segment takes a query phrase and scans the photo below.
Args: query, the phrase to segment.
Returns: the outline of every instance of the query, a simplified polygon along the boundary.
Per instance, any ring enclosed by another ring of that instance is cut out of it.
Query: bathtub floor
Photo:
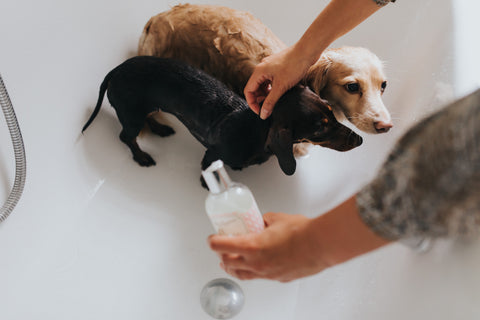
[[[57,0],[41,1],[25,0],[6,3],[0,12],[2,48],[0,52],[0,70],[14,105],[26,145],[28,174],[25,191],[15,211],[0,227],[0,319],[11,320],[51,319],[169,319],[211,319],[200,309],[199,291],[209,280],[227,275],[218,267],[219,260],[206,246],[206,239],[213,231],[203,207],[207,192],[199,185],[200,165],[204,149],[175,118],[167,117],[177,133],[165,139],[145,133],[138,142],[158,163],[152,168],[142,168],[133,161],[128,149],[118,139],[120,125],[106,100],[99,115],[83,136],[80,131],[96,103],[99,85],[108,71],[134,53],[143,26],[150,17],[176,3],[161,1],[80,1],[73,3]],[[384,9],[336,44],[364,45],[386,61],[389,84],[384,101],[394,116],[395,128],[388,134],[377,136],[363,135],[365,143],[360,147],[344,154],[315,146],[306,158],[299,159],[296,174],[290,177],[283,175],[275,159],[261,165],[230,173],[232,178],[250,186],[262,211],[278,211],[316,216],[338,204],[371,179],[396,140],[409,125],[476,85],[469,82],[462,87],[457,86],[454,58],[460,54],[451,46],[455,35],[451,0],[414,2],[400,1]],[[439,241],[429,253],[419,254],[400,244],[395,244],[308,278],[286,284],[260,280],[238,282],[247,296],[245,307],[235,319],[285,320],[290,319],[475,319],[480,313],[480,244]],[[277,2],[237,2],[223,0],[222,4],[253,12],[288,43],[292,43],[313,18],[316,10],[294,10],[294,4],[286,4],[273,16],[268,8]],[[0,117],[0,202],[5,199],[12,184],[14,166],[8,130]],[[298,12],[296,23],[285,25],[280,12]],[[328,2],[308,1],[302,7],[321,8]]]

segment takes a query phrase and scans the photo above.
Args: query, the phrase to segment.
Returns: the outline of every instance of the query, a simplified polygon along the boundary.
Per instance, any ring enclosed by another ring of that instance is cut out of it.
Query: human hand
[[[300,82],[307,72],[309,67],[316,61],[314,60],[305,58],[301,53],[297,53],[295,47],[290,47],[263,59],[255,68],[244,89],[244,93],[246,100],[250,107],[255,113],[259,114],[262,119],[268,118],[277,102],[284,93]],[[263,101],[263,106],[259,106]]]
[[[311,219],[301,215],[291,215],[283,213],[266,213],[263,217],[267,226],[262,233],[245,235],[232,237],[228,236],[212,235],[208,239],[210,247],[219,255],[222,261],[221,266],[227,273],[242,280],[260,278],[270,279],[285,282],[317,273],[330,266],[321,255],[315,253],[318,248],[314,248],[310,225]]]
[[[328,212],[315,218],[311,219],[301,215],[290,215],[283,213],[267,213],[263,216],[266,226],[263,232],[255,234],[250,234],[234,237],[215,235],[209,237],[210,247],[222,258],[221,267],[229,274],[240,279],[247,279],[264,278],[285,282],[317,273],[327,268],[364,254],[386,245],[390,242],[376,234],[361,220],[356,203],[356,198],[353,196]]]

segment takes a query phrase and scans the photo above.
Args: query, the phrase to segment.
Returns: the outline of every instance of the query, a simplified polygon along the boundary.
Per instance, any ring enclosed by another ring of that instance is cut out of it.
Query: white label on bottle
[[[251,209],[246,212],[241,213],[237,212],[233,212],[217,215],[211,218],[214,226],[218,233],[224,235],[240,235],[250,233],[257,233],[261,232],[264,228],[264,222],[262,217],[256,205],[253,205]]]

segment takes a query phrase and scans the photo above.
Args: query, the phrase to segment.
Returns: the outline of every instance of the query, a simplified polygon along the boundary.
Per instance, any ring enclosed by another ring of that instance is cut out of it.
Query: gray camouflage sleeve
[[[478,233],[480,222],[480,89],[464,98],[455,102],[412,127],[398,142],[374,180],[362,189],[357,195],[357,204],[362,220],[373,230],[381,236],[390,240],[397,240],[418,237],[469,236]]]

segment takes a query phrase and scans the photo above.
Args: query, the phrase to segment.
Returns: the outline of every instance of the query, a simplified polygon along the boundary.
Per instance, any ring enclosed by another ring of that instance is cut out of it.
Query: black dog
[[[285,174],[291,175],[295,172],[296,164],[292,149],[293,143],[307,141],[340,151],[347,151],[362,144],[362,138],[346,127],[337,122],[329,106],[309,89],[299,85],[287,92],[278,102],[271,116],[266,120],[261,120],[248,106],[246,101],[231,91],[221,82],[205,73],[182,62],[174,60],[148,56],[140,56],[129,59],[108,73],[101,85],[97,104],[91,116],[83,128],[82,132],[89,126],[99,112],[106,91],[109,100],[116,112],[123,129],[119,137],[131,150],[134,160],[142,166],[150,166],[156,164],[152,157],[140,149],[135,140],[146,122],[153,132],[161,136],[167,136],[175,133],[171,127],[156,122],[150,115],[159,110],[175,115],[207,149],[201,164],[202,170],[207,168],[213,161],[220,159],[234,169],[241,169],[250,165],[263,163],[274,153],[277,157],[281,168]]]

